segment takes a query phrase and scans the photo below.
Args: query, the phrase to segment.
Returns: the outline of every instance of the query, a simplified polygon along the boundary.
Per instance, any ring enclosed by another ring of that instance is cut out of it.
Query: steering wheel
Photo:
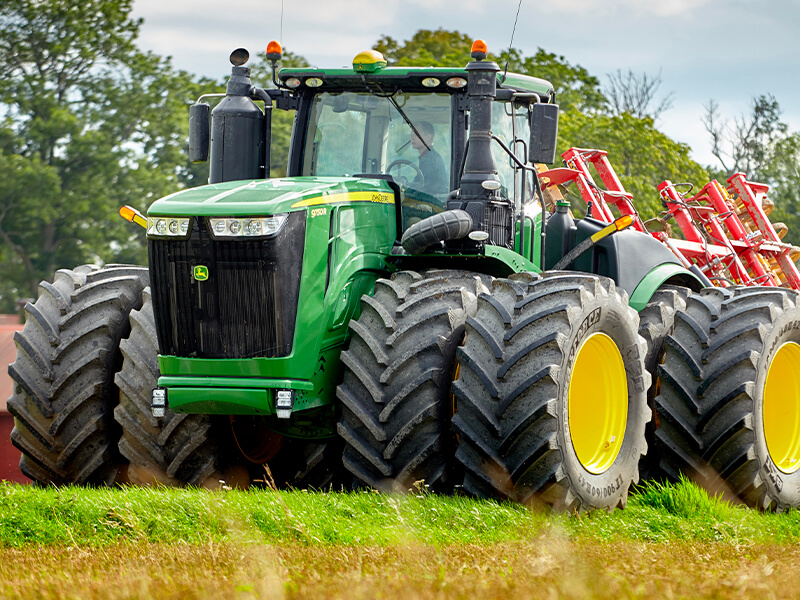
[[[398,159],[388,164],[386,171],[389,175],[393,168],[398,168],[404,166],[409,166],[414,170],[416,175],[415,180],[419,179],[419,186],[424,185],[424,175],[417,165],[410,161],[405,159]],[[398,173],[397,179],[400,184],[404,186],[407,186],[409,182],[406,178],[402,176]]]

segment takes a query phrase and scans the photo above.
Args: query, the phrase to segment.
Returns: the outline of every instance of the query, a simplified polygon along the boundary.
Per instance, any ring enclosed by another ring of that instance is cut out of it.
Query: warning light
[[[276,61],[281,59],[282,53],[282,47],[278,42],[273,40],[268,43],[266,53],[266,58],[271,61]]]
[[[480,39],[476,39],[473,43],[471,51],[471,55],[474,59],[479,60],[485,59],[488,53],[488,48],[486,42]]]
[[[133,208],[129,206],[124,206],[120,208],[119,213],[125,220],[135,223],[143,227],[147,228],[147,220],[140,212]]]
[[[618,231],[626,228],[632,225],[634,221],[633,215],[623,215],[615,220],[614,222]]]

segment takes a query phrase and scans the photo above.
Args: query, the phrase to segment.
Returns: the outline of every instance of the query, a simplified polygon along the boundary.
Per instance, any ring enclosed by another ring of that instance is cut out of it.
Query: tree
[[[769,195],[775,204],[775,208],[770,217],[773,222],[783,221],[788,227],[788,232],[783,241],[800,246],[800,132],[793,132],[775,142],[772,153],[773,158],[761,173],[765,181],[772,186]]]
[[[604,107],[606,101],[600,90],[599,80],[587,72],[583,67],[571,64],[563,57],[539,48],[534,56],[526,57],[516,48],[496,55],[489,53],[488,58],[497,62],[501,67],[510,71],[546,79],[552,83],[562,110],[598,111]],[[373,48],[382,52],[390,65],[415,66],[463,66],[469,61],[473,38],[459,31],[436,30],[420,30],[411,39],[401,43],[388,36],[382,36]]]
[[[690,146],[675,141],[656,129],[651,118],[638,118],[626,113],[619,115],[588,115],[575,111],[561,115],[559,126],[559,150],[564,151],[571,146],[607,150],[609,158],[626,190],[633,195],[634,205],[644,219],[652,218],[664,211],[656,186],[667,179],[676,182],[690,182],[700,187],[709,181],[709,172],[689,157]]]
[[[53,3],[36,0],[6,0],[0,7],[0,111],[5,116],[0,135],[0,241],[4,275],[10,274],[0,290],[0,310],[12,310],[17,295],[35,296],[39,280],[51,277],[54,269],[89,261],[145,261],[143,235],[116,215],[119,206],[127,203],[143,210],[153,200],[183,185],[196,184],[198,171],[188,164],[186,154],[187,106],[209,82],[197,82],[189,74],[174,70],[165,59],[137,50],[134,43],[141,22],[130,17],[131,0],[62,0]]]
[[[609,84],[602,89],[607,98],[611,114],[620,115],[627,113],[637,118],[649,118],[656,122],[662,113],[672,107],[673,94],[669,93],[656,103],[656,96],[662,82],[660,71],[656,76],[650,76],[646,73],[635,73],[630,69],[624,73],[620,70],[607,74]]]
[[[781,107],[773,95],[762,95],[752,99],[749,112],[729,119],[720,115],[719,104],[712,99],[707,103],[703,123],[712,141],[712,152],[721,167],[716,176],[721,182],[735,172],[744,172],[748,179],[768,184],[771,188],[769,194],[775,208],[770,217],[773,222],[783,221],[788,227],[788,233],[783,241],[800,245],[800,132],[791,132],[788,125],[781,120]]]
[[[509,51],[504,51],[499,58],[500,67],[506,68],[510,71],[545,79],[552,83],[556,92],[556,98],[562,111],[576,110],[594,114],[602,111],[606,104],[606,100],[600,88],[600,81],[579,65],[572,65],[564,57],[538,48],[536,53],[530,57],[524,57],[519,50],[513,48]]]
[[[743,114],[733,118],[732,122],[720,116],[718,103],[711,99],[705,107],[706,111],[702,121],[712,141],[712,152],[728,175],[741,171],[754,178],[761,177],[763,172],[772,161],[777,143],[788,136],[788,125],[780,121],[781,110],[778,101],[771,95],[762,95],[753,99],[749,114]]]
[[[435,66],[463,66],[469,60],[473,39],[458,31],[448,31],[440,28],[436,30],[418,30],[411,39],[401,44],[394,39],[386,35],[382,36],[374,46],[374,49],[382,53],[387,60],[388,65],[414,66],[418,67]]]

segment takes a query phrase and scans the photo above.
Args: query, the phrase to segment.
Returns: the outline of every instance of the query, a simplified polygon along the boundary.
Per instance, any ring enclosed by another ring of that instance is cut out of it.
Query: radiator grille
[[[194,218],[189,240],[148,240],[151,284],[160,354],[186,357],[219,358],[281,357],[291,354],[297,309],[305,231],[305,212],[290,213],[280,233],[274,238],[262,240],[234,240],[216,241],[211,238],[204,218]],[[193,275],[194,266],[207,266],[209,275],[207,281],[196,281]]]
[[[493,245],[502,246],[513,249],[513,242],[512,238],[514,213],[511,204],[504,202],[493,202],[491,201],[486,203],[484,218],[484,229],[489,235],[489,243]]]

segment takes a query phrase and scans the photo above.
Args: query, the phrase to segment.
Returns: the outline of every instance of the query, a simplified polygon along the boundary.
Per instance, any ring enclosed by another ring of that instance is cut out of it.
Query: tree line
[[[187,151],[188,107],[202,92],[224,91],[224,79],[212,80],[175,68],[169,59],[137,48],[136,40],[143,22],[131,16],[132,0],[5,0],[0,7],[0,180],[0,312],[15,312],[17,299],[36,296],[39,281],[52,278],[54,270],[87,262],[147,262],[143,235],[117,216],[118,207],[127,204],[144,211],[153,200],[179,189],[206,183],[208,166],[190,164]],[[561,109],[559,153],[572,146],[606,149],[642,215],[653,216],[663,210],[654,187],[664,179],[702,184],[737,170],[745,170],[750,178],[772,184],[777,216],[790,225],[790,239],[800,243],[800,136],[781,121],[779,102],[768,94],[754,99],[751,114],[725,119],[711,100],[704,123],[719,164],[703,167],[689,158],[690,147],[670,139],[656,127],[657,118],[671,105],[670,95],[659,95],[660,76],[618,71],[607,76],[607,83],[563,57],[539,48],[531,57],[514,48],[491,57],[504,69],[547,79],[554,84]],[[414,66],[464,65],[473,39],[460,31],[421,30],[405,42],[382,35],[374,45],[391,64]],[[291,115],[277,110],[273,124],[273,176],[285,173]],[[254,83],[266,86],[272,77],[264,57],[252,63]],[[306,66],[305,58],[287,51],[283,66]]]

